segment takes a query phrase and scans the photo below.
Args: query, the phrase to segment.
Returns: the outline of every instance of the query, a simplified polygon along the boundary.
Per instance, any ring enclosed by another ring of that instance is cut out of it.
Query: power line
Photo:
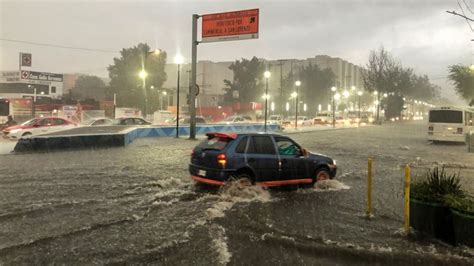
[[[473,31],[474,33],[474,30],[471,25],[469,21],[474,21],[474,20],[471,19],[466,16],[464,10],[459,1],[460,0],[457,0],[458,5],[460,8],[463,16],[466,20],[466,21],[469,26],[472,32]]]
[[[100,49],[96,49],[77,47],[69,46],[59,45],[44,43],[35,42],[18,40],[4,38],[0,38],[0,41],[12,42],[17,43],[21,43],[25,44],[41,46],[50,47],[60,48],[65,49],[69,49],[87,51],[93,52],[112,53],[119,53],[119,51],[107,50]]]
[[[473,11],[465,1],[466,0],[462,0],[468,10],[473,14],[474,14],[474,12]]]

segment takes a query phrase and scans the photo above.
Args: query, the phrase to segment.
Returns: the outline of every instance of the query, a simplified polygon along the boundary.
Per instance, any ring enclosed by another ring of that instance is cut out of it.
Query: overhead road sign
[[[202,38],[201,42],[209,42],[230,41],[235,40],[256,39],[258,38],[259,28],[259,9],[251,9],[249,10],[245,10],[210,14],[202,15]]]

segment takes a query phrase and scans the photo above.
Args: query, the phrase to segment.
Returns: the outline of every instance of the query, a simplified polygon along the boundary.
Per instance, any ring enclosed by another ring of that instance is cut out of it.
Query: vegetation
[[[472,196],[462,195],[447,195],[445,198],[448,205],[452,208],[462,212],[473,213],[474,213],[474,199]]]
[[[114,64],[108,67],[109,75],[111,80],[108,92],[109,96],[117,93],[117,102],[118,106],[127,107],[143,108],[144,104],[145,95],[147,95],[147,114],[159,108],[159,94],[158,90],[160,90],[167,77],[165,71],[165,67],[167,56],[166,52],[162,51],[158,54],[150,52],[150,48],[147,44],[141,43],[136,46],[122,49],[120,58],[114,58]],[[147,72],[146,83],[146,88],[143,88],[143,84],[142,80],[139,76],[139,72],[143,69]]]
[[[444,204],[445,202],[445,198],[447,195],[458,196],[464,196],[464,193],[461,189],[459,174],[448,174],[442,166],[441,171],[438,166],[432,170],[428,169],[425,175],[425,179],[419,182],[416,182],[411,185],[411,194],[413,198],[429,202],[441,203]]]
[[[264,63],[254,56],[251,60],[242,58],[242,60],[237,60],[229,66],[229,69],[233,71],[234,76],[232,81],[228,80],[224,80],[225,87],[224,102],[227,105],[236,102],[253,102],[261,99],[263,95],[265,83],[263,75],[265,68]]]
[[[410,97],[419,100],[430,101],[438,98],[440,94],[440,87],[435,85],[431,84],[427,76],[419,76],[413,73],[413,69],[403,67],[401,63],[394,59],[388,51],[381,47],[379,50],[370,52],[369,59],[366,67],[366,71],[362,73],[362,76],[365,89],[370,92],[378,91],[378,98],[385,93],[403,98],[400,105],[400,100],[388,99],[383,99],[382,104],[390,111],[386,113],[387,118],[398,116],[402,110],[404,104],[403,97]]]
[[[84,76],[79,76],[71,93],[73,98],[80,99],[86,99],[103,100],[105,96],[106,85],[103,80],[96,76],[82,75]]]
[[[474,106],[474,67],[470,67],[461,65],[453,65],[449,67],[449,75],[448,77],[452,82],[455,87],[457,93],[463,98],[468,101],[470,106]]]

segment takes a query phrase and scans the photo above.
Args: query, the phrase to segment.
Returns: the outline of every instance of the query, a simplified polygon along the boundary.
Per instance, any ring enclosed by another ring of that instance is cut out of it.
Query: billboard
[[[201,42],[213,42],[226,41],[250,39],[254,39],[258,38],[259,28],[259,9],[251,9],[249,10],[245,10],[210,14],[202,15],[202,38]]]

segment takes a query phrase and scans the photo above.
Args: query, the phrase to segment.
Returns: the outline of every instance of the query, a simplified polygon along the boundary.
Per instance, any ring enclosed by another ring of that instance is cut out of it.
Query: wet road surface
[[[275,265],[301,264],[305,265],[364,264],[371,263],[388,264],[471,265],[474,260],[474,251],[465,247],[452,247],[435,240],[403,235],[403,168],[406,163],[412,165],[414,174],[423,174],[426,168],[443,163],[448,170],[461,171],[463,186],[473,194],[474,155],[467,153],[464,145],[433,145],[426,142],[424,134],[425,125],[420,123],[408,123],[327,131],[293,133],[289,135],[309,150],[329,155],[337,160],[339,169],[338,177],[313,188],[265,190],[259,187],[244,187],[234,184],[218,191],[196,186],[186,173],[190,152],[197,142],[182,138],[141,139],[124,148],[32,154],[0,155],[0,264],[38,263],[150,263],[176,265],[196,264],[203,265],[229,264],[234,265],[252,264]],[[365,218],[366,169],[368,156],[374,158],[374,218]]]

